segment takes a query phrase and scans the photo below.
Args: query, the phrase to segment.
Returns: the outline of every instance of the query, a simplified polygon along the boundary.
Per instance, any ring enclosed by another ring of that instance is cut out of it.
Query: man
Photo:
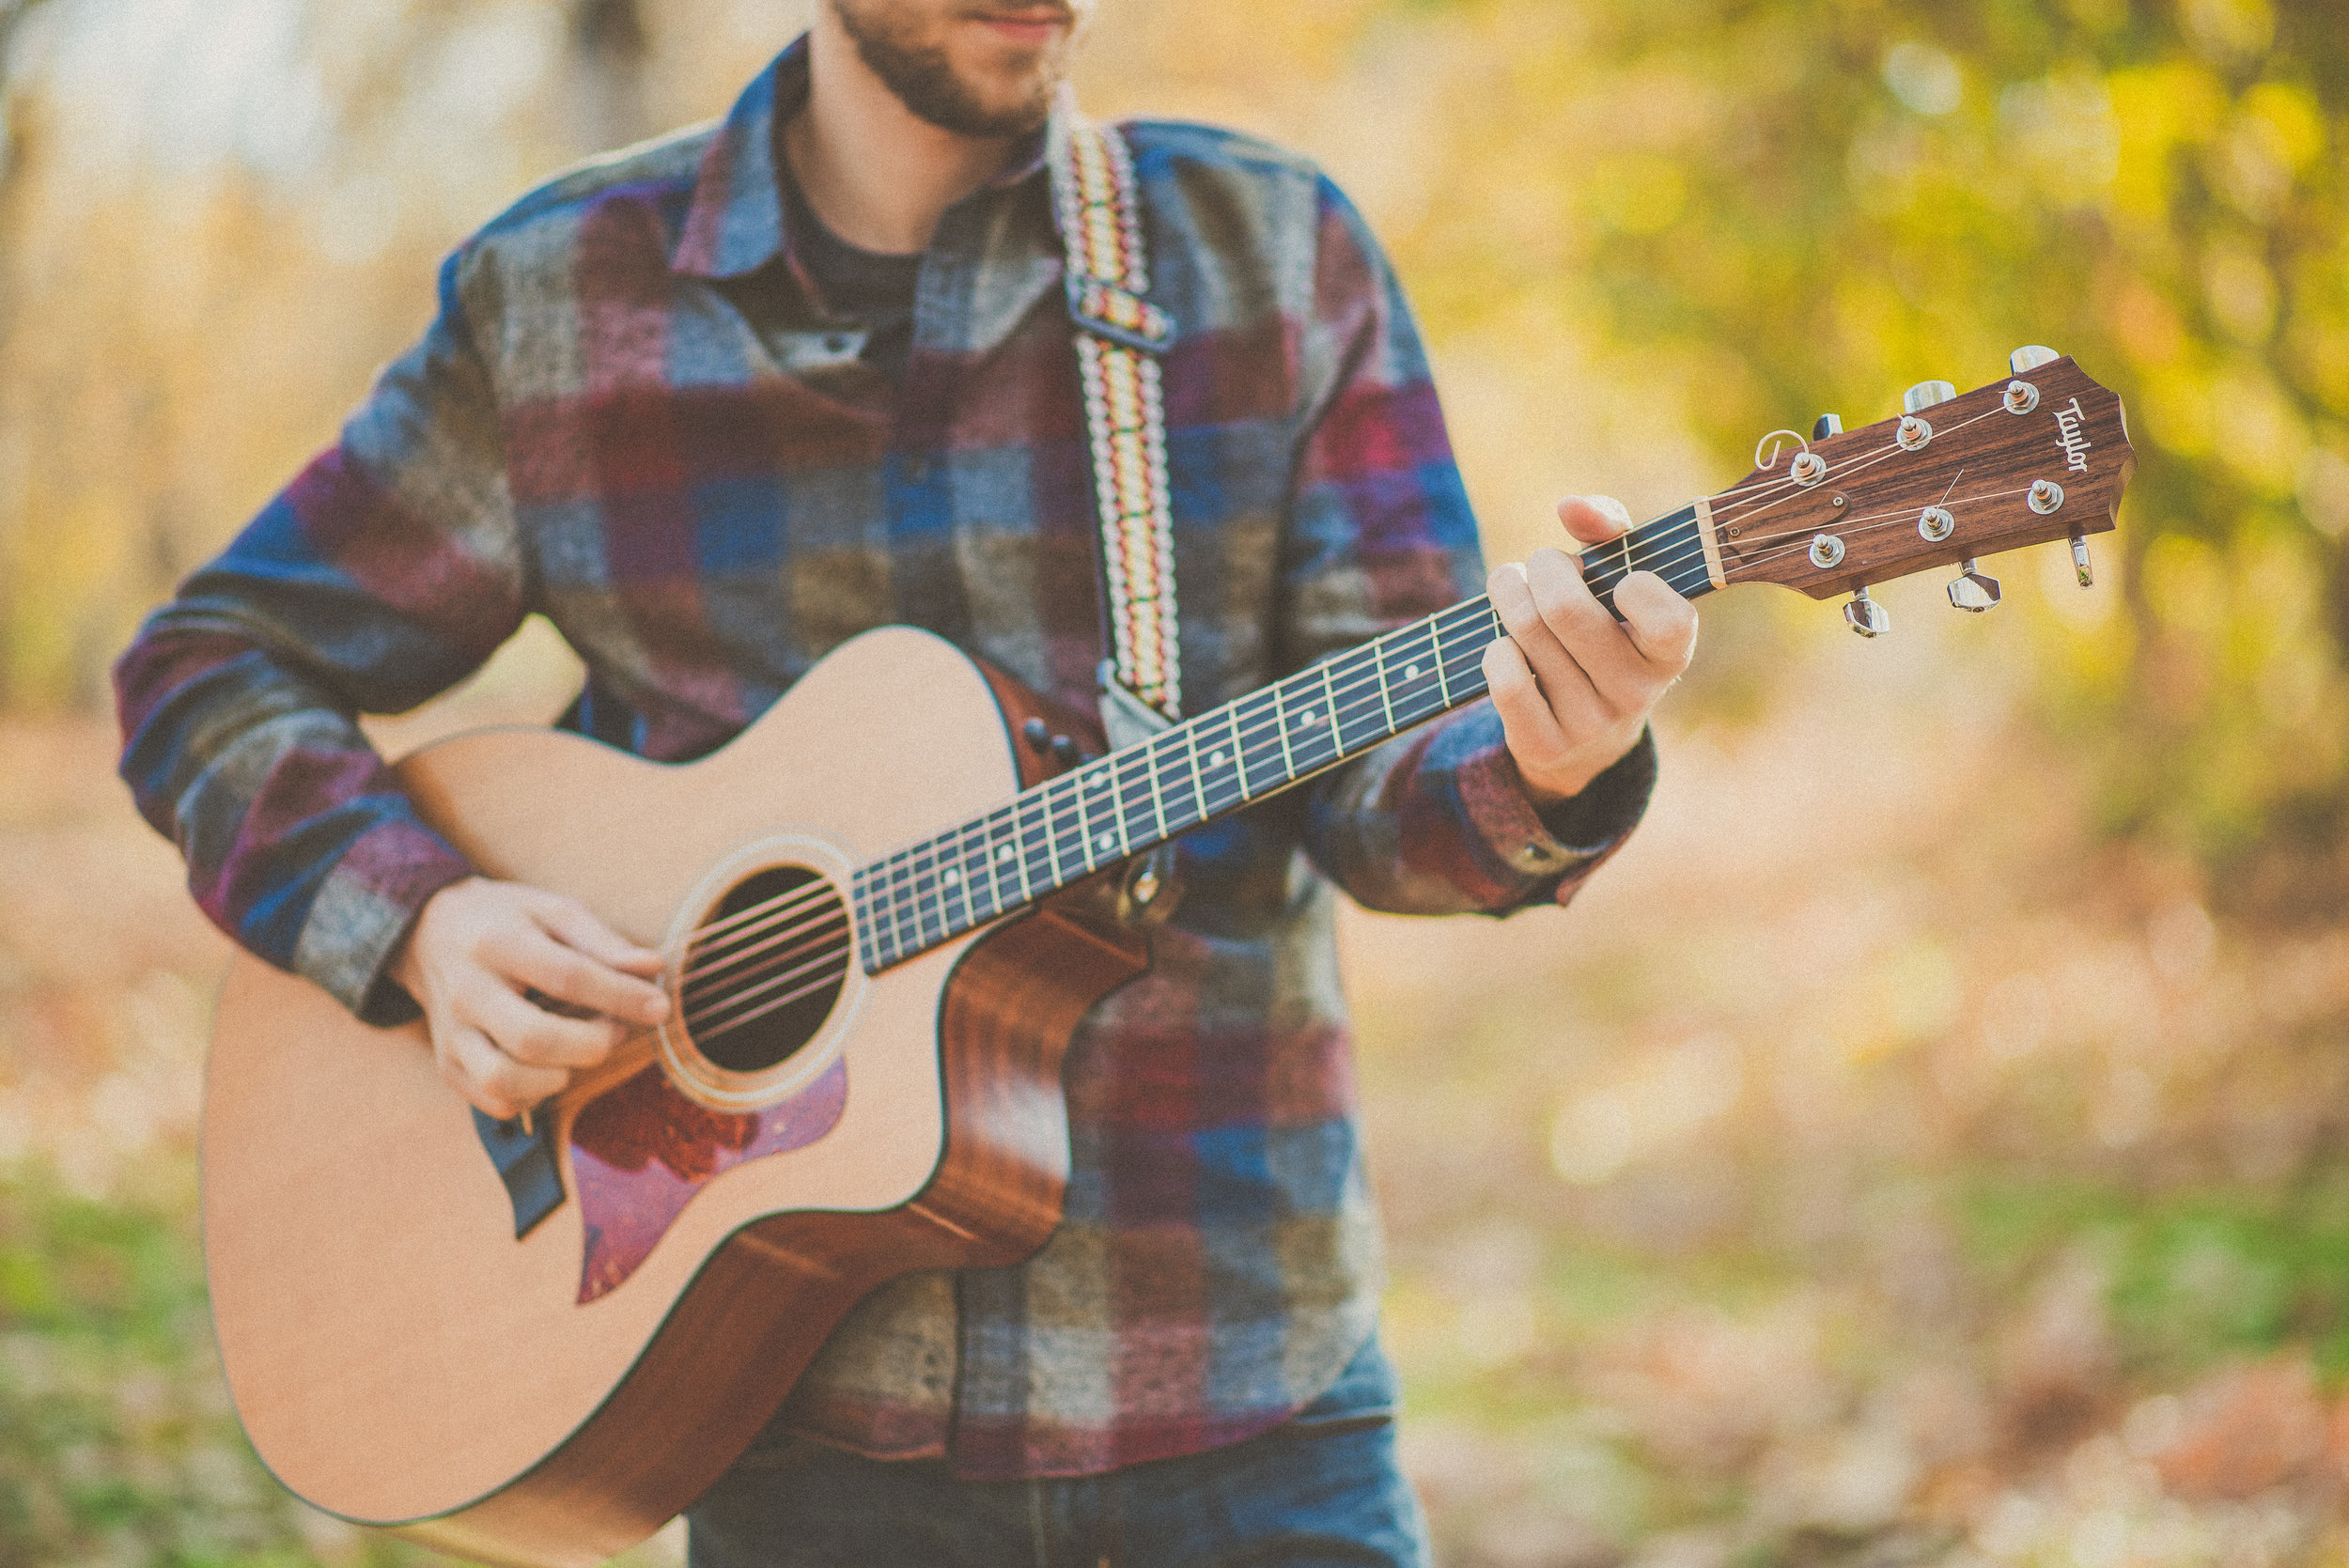
[[[569,725],[650,757],[681,761],[723,745],[832,646],[876,624],[921,623],[1067,702],[1088,702],[1102,644],[1091,482],[1044,150],[1063,74],[1093,0],[832,0],[723,123],[595,163],[534,194],[460,249],[443,272],[440,318],[317,462],[149,623],[118,669],[128,777],[150,820],[183,846],[202,907],[255,953],[311,977],[372,1022],[424,1017],[452,1089],[501,1118],[544,1099],[665,1010],[658,960],[564,897],[481,878],[400,797],[350,715],[404,709],[461,679],[533,611],[553,619],[589,668]],[[1358,1150],[1331,941],[1332,885],[1384,909],[1496,912],[1565,898],[1637,822],[1654,774],[1646,715],[1691,655],[1694,613],[1654,575],[1627,578],[1610,617],[1557,550],[1488,579],[1509,635],[1485,655],[1492,697],[1182,843],[1185,901],[1152,937],[1154,970],[1096,1008],[1069,1053],[1073,1170],[1063,1227],[1020,1267],[906,1277],[846,1321],[761,1440],[692,1513],[695,1563],[1422,1562],[1423,1527],[1392,1460],[1392,1379],[1374,1339],[1378,1248]],[[1386,262],[1345,199],[1301,159],[1204,127],[1128,126],[1159,303],[1177,323],[1164,364],[1187,707],[1197,712],[1475,590],[1475,537],[1413,328]],[[1571,499],[1559,515],[1586,542],[1623,529],[1619,505]]]

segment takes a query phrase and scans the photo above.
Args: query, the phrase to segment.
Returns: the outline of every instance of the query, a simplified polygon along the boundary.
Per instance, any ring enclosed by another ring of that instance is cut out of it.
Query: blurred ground
[[[1452,1568],[1857,1562],[2295,1563],[2338,1557],[2337,1495],[2349,1471],[2349,1410],[2331,1385],[2349,1354],[2336,1036],[2349,1006],[2349,938],[2270,935],[2215,924],[2183,869],[2088,847],[2064,761],[2014,725],[1998,625],[1941,616],[1915,593],[1893,600],[1905,638],[1861,644],[1824,610],[1808,613],[1760,713],[1739,725],[1675,720],[1651,821],[1571,909],[1492,922],[1350,921],[1346,962],[1361,1021],[1375,1174],[1393,1234],[1390,1341],[1407,1380],[1406,1452]],[[132,818],[108,775],[111,736],[98,722],[0,721],[0,1559],[35,1564],[420,1561],[300,1510],[258,1471],[235,1429],[210,1350],[193,1217],[193,1127],[208,1001],[224,946],[184,902],[171,851]],[[444,710],[407,722],[385,743],[545,704],[566,672],[545,647],[522,648]],[[1705,658],[1734,660],[1756,613],[1714,600]],[[2042,596],[2029,558],[2009,558],[2023,613]]]

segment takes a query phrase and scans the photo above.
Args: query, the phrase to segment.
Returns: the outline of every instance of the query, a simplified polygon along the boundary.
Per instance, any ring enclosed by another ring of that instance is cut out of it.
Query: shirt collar
[[[670,262],[675,272],[713,279],[741,277],[766,265],[789,248],[787,218],[776,164],[777,129],[805,103],[809,90],[808,39],[803,34],[749,85],[720,127],[701,161],[691,205]],[[1046,169],[1049,140],[1061,132],[1064,117],[1075,112],[1068,93],[1057,93],[1048,125],[1023,141],[1005,168],[982,190],[993,191],[1019,185]]]

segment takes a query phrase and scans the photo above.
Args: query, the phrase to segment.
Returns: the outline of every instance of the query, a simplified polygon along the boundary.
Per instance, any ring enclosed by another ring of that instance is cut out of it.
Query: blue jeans
[[[1257,1437],[1194,1455],[1144,1463],[1094,1476],[1003,1483],[957,1481],[943,1461],[877,1462],[803,1437],[755,1446],[690,1511],[690,1568],[1426,1568],[1428,1553],[1422,1512],[1396,1463],[1393,1437],[1394,1375],[1374,1338],[1329,1391],[1289,1422]]]

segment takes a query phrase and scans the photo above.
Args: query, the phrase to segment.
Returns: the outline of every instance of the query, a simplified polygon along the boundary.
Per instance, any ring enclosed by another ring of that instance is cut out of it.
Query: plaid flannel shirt
[[[125,773],[148,819],[182,846],[202,908],[252,953],[304,974],[376,1023],[415,1016],[381,970],[426,898],[470,869],[401,795],[352,715],[409,709],[467,675],[534,611],[549,617],[588,666],[572,726],[650,759],[687,760],[723,745],[840,642],[885,622],[921,624],[1069,703],[1090,703],[1102,638],[1085,428],[1042,148],[947,212],[922,267],[911,362],[895,386],[862,366],[854,326],[831,319],[794,256],[777,181],[775,130],[807,94],[804,41],[753,85],[727,119],[583,167],[534,193],[460,248],[442,271],[439,317],[321,455],[147,626],[117,669]],[[833,1337],[779,1418],[786,1426],[882,1457],[947,1456],[972,1478],[1072,1474],[1201,1450],[1271,1427],[1321,1393],[1372,1332],[1381,1263],[1358,1141],[1348,1035],[1332,944],[1333,885],[1382,910],[1499,912],[1566,896],[1638,820],[1654,773],[1647,742],[1546,821],[1527,799],[1489,705],[1479,703],[1179,844],[1187,897],[1153,939],[1155,967],[1088,1017],[1067,1059],[1073,1167],[1063,1226],[1022,1266],[906,1278],[864,1302]],[[1391,271],[1355,210],[1308,162],[1245,137],[1190,124],[1130,123],[1158,300],[1180,328],[1164,364],[1184,672],[1194,713],[1479,590],[1476,536],[1416,333]]]

